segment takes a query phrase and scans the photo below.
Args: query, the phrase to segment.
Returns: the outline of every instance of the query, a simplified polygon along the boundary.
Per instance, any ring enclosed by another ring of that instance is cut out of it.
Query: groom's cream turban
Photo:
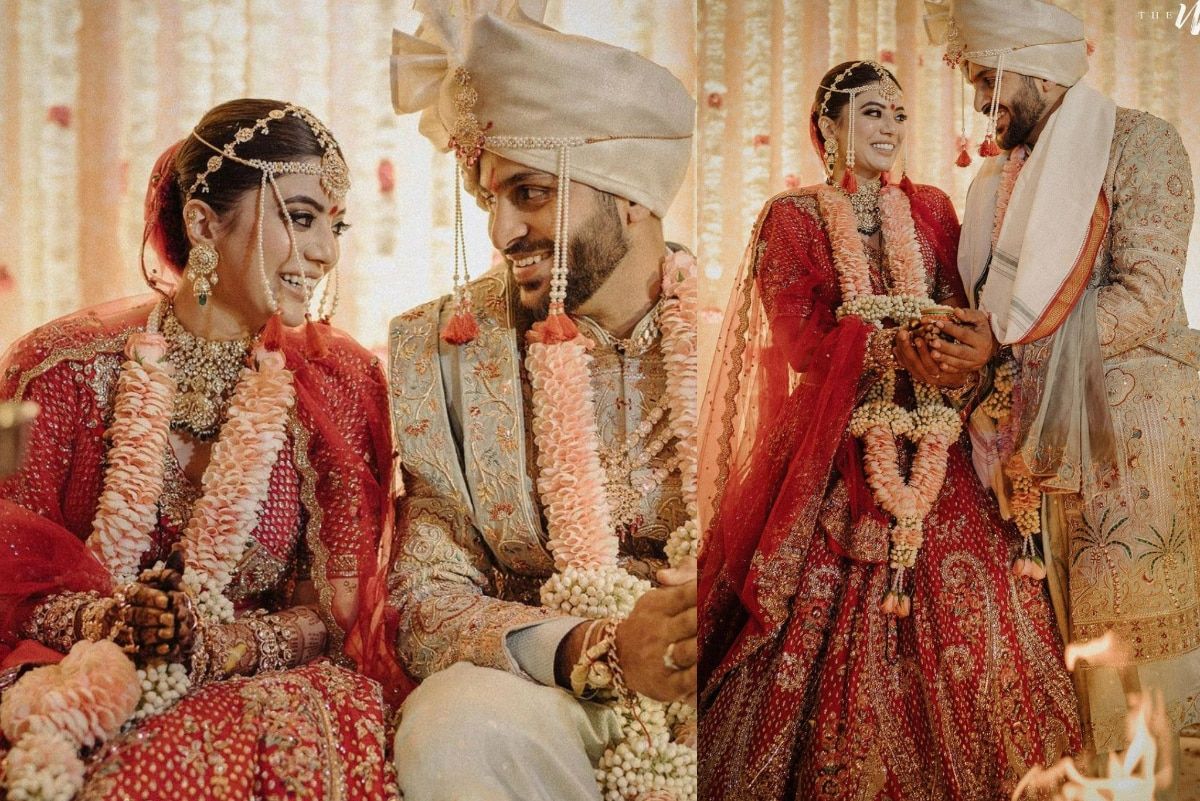
[[[643,205],[662,218],[682,183],[690,158],[695,103],[683,85],[666,69],[633,52],[584,37],[564,34],[539,22],[545,2],[509,0],[418,0],[416,7],[425,17],[415,36],[396,31],[393,37],[392,74],[393,106],[398,113],[422,112],[420,129],[438,148],[457,150],[468,186],[474,190],[475,161],[483,150],[553,174],[561,174],[561,159],[568,158],[570,178]]]
[[[1067,11],[1039,0],[949,0],[945,2],[926,1],[925,25],[932,44],[947,46],[946,60],[955,66],[965,61],[991,68],[998,68],[1002,58],[1004,70],[1053,81],[1064,86],[1073,86],[1088,70],[1087,49],[1083,22]]]

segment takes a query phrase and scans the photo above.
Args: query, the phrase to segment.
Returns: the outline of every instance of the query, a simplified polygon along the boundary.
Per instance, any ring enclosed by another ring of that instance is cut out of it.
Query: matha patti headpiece
[[[837,75],[829,86],[821,85],[826,93],[819,110],[819,118],[828,116],[828,102],[834,92],[849,94],[845,171],[843,178],[843,189],[852,194],[857,191],[857,181],[853,171],[855,164],[855,133],[856,99],[859,94],[875,89],[888,103],[894,103],[900,98],[902,93],[900,88],[885,67],[874,61],[857,61]],[[870,66],[876,73],[879,80],[866,84],[850,88],[840,88],[839,84],[857,69],[863,65]]]
[[[260,170],[265,176],[300,173],[319,176],[322,187],[332,200],[340,204],[351,186],[349,170],[330,131],[313,114],[303,107],[288,104],[284,108],[271,110],[266,117],[259,119],[251,126],[240,128],[234,135],[233,139],[220,148],[208,141],[193,128],[192,136],[217,154],[208,160],[205,171],[198,174],[185,196],[185,201],[191,199],[197,191],[208,192],[208,176],[220,169],[226,158],[245,166]],[[289,113],[307,123],[324,151],[319,165],[307,161],[271,162],[260,159],[245,159],[236,155],[236,148],[260,134],[269,135],[269,123],[282,119]]]
[[[205,171],[198,174],[185,195],[185,203],[193,198],[197,192],[208,193],[208,177],[221,168],[226,159],[260,171],[261,177],[257,208],[257,250],[260,275],[272,308],[278,311],[278,302],[266,272],[263,238],[266,194],[268,184],[281,210],[286,205],[276,182],[276,176],[286,174],[304,174],[318,176],[322,188],[334,203],[341,204],[351,186],[349,170],[329,129],[306,108],[287,103],[282,109],[273,109],[252,125],[238,129],[231,140],[219,148],[193,129],[190,135],[217,154],[208,159]],[[283,119],[288,113],[307,123],[324,152],[318,164],[307,161],[293,161],[281,162],[242,158],[236,154],[236,148],[259,135],[269,135],[271,123]],[[319,310],[324,320],[330,318],[337,303],[335,283],[333,300],[323,295]],[[293,259],[299,259],[294,230],[290,216],[284,215]],[[312,289],[307,279],[304,283],[306,298],[306,308],[312,304]]]

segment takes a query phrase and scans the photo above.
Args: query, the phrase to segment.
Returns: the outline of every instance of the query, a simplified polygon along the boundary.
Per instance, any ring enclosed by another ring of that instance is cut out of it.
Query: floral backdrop
[[[342,300],[335,322],[375,349],[384,349],[387,320],[397,312],[449,290],[452,268],[453,162],[418,134],[416,114],[397,118],[390,106],[389,59],[392,27],[414,30],[419,17],[411,11],[412,0],[78,0],[0,0],[0,309],[0,350],[30,328],[85,305],[145,291],[138,266],[144,190],[154,160],[166,146],[184,136],[210,106],[240,96],[271,97],[306,105],[333,129],[346,153],[354,178],[340,269]],[[688,87],[694,85],[695,20],[691,0],[549,0],[545,20],[553,26],[629,47],[671,68]],[[470,202],[464,204],[472,272],[482,272],[492,261],[483,214]],[[667,221],[668,236],[682,242],[694,242],[692,190],[687,184]]]
[[[416,26],[410,0],[205,0],[0,0],[0,307],[0,349],[31,327],[89,303],[142,291],[138,262],[143,186],[155,156],[217,102],[242,95],[277,97],[306,105],[330,124],[345,148],[355,179],[341,266],[343,301],[336,321],[372,347],[382,348],[386,322],[395,312],[448,290],[451,277],[452,163],[416,133],[416,117],[396,117],[389,106],[388,61],[391,28]],[[816,85],[828,67],[848,58],[874,57],[892,65],[905,89],[909,113],[908,168],[914,179],[944,187],[960,207],[975,166],[952,168],[962,88],[923,37],[921,0],[555,0],[549,0],[546,20],[557,27],[633,48],[671,68],[699,99],[694,179],[685,184],[667,221],[667,237],[696,248],[702,264],[703,365],[754,217],[765,200],[779,190],[821,180],[820,164],[810,145],[807,119]],[[1177,124],[1191,153],[1200,152],[1200,120],[1188,75],[1200,74],[1200,37],[1166,17],[1179,5],[1150,0],[1058,0],[1084,19],[1096,48],[1088,80],[1123,104],[1144,108]],[[482,213],[469,201],[465,206],[473,272],[492,263]],[[1200,269],[1185,276],[1185,294],[1194,326],[1200,323]],[[977,142],[984,121],[968,109],[968,131]]]
[[[701,364],[714,345],[719,320],[755,217],[767,199],[786,188],[820,182],[824,177],[809,135],[809,116],[817,85],[829,67],[850,59],[879,59],[894,70],[906,93],[908,171],[915,181],[937,185],[949,193],[961,215],[966,189],[981,160],[964,170],[953,166],[962,97],[961,80],[941,61],[941,51],[928,45],[921,19],[925,6],[920,0],[699,0],[697,18],[699,124],[697,170],[699,258],[704,269],[701,299],[703,316]],[[1196,166],[1200,147],[1200,93],[1186,76],[1200,75],[1200,34],[1192,35],[1190,18],[1181,30],[1174,22],[1179,4],[1154,0],[1054,0],[1084,20],[1088,37],[1095,46],[1087,81],[1123,105],[1145,109],[1177,125]],[[1200,228],[1193,228],[1191,265],[1185,280],[1185,295],[1193,327],[1200,327]],[[967,106],[968,134],[976,145],[983,134],[984,118]]]

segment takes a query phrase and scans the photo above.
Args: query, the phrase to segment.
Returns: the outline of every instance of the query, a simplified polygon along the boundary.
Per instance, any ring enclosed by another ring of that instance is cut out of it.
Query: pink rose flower
[[[157,363],[163,360],[167,350],[167,341],[162,334],[155,332],[137,332],[130,336],[126,345],[126,354],[128,358],[143,363]]]

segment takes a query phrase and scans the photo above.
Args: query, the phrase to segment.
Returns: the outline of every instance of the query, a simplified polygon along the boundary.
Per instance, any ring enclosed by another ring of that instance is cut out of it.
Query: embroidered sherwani
[[[465,346],[447,345],[438,337],[453,308],[449,297],[420,306],[392,320],[390,334],[392,411],[406,493],[400,505],[398,542],[390,586],[390,601],[399,613],[398,652],[408,671],[421,678],[461,661],[526,675],[506,641],[509,634],[562,614],[540,607],[539,588],[554,570],[536,488],[537,446],[532,435],[530,389],[523,365],[525,322],[503,272],[492,272],[468,286],[480,326],[480,336]],[[591,373],[601,450],[645,447],[636,428],[664,399],[666,371],[653,312],[639,323],[629,340],[616,343],[587,318],[577,318],[581,331],[595,343]],[[636,516],[621,539],[622,565],[647,579],[664,564],[663,547],[668,534],[687,519],[676,470],[655,482],[650,471],[668,466],[675,444],[669,440],[663,450],[632,475],[636,493],[619,493],[636,506]],[[650,436],[668,424],[665,415]]]
[[[1106,393],[1115,436],[1117,472],[1098,495],[1046,494],[1043,519],[1051,587],[1064,636],[1073,641],[1093,640],[1111,629],[1120,640],[1120,667],[1084,669],[1075,677],[1098,751],[1122,749],[1126,734],[1126,693],[1156,686],[1165,692],[1168,714],[1176,727],[1200,721],[1200,379],[1200,332],[1188,329],[1181,288],[1193,212],[1193,192],[1188,157],[1173,126],[1145,112],[1118,108],[1109,162],[1102,188],[1111,215],[1090,278],[1089,290],[1096,290],[1096,322]],[[1014,395],[1029,402],[1043,393],[1038,367],[1049,357],[1053,336],[1015,348],[1021,369]]]

